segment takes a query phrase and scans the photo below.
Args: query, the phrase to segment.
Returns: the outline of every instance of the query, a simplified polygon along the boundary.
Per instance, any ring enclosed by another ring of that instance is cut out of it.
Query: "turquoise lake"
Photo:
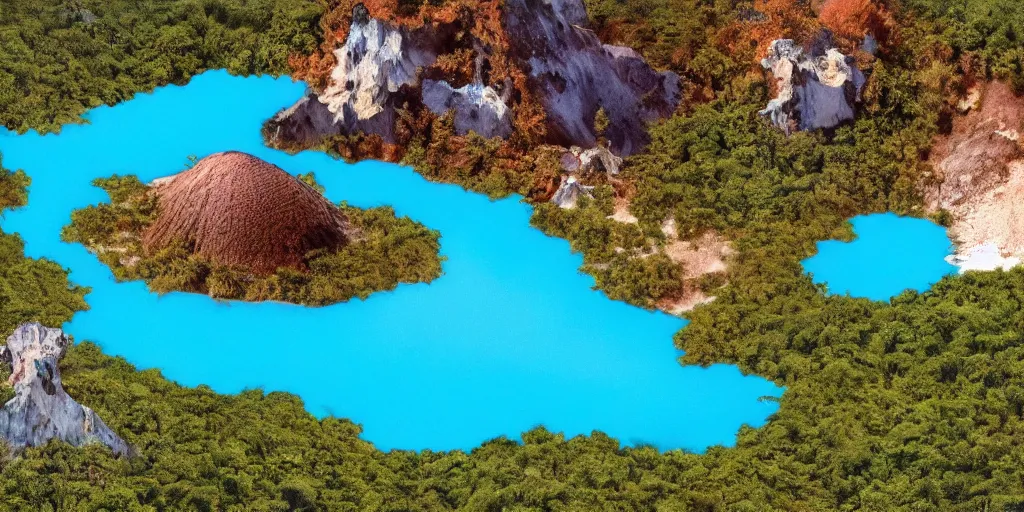
[[[944,228],[926,219],[903,217],[890,213],[857,216],[850,220],[857,238],[851,242],[833,240],[818,242],[816,255],[803,261],[804,270],[811,274],[815,283],[825,284],[831,294],[844,295],[886,301],[908,289],[924,292],[943,277],[956,272],[958,268],[946,262],[944,258],[953,252],[953,245]]]
[[[454,186],[429,183],[407,167],[373,162],[349,165],[315,152],[292,156],[263,147],[259,131],[263,120],[301,97],[305,86],[286,79],[231,77],[223,72],[210,72],[196,78],[187,86],[163,88],[113,108],[102,107],[87,114],[91,124],[66,127],[61,135],[0,133],[0,147],[6,168],[23,169],[33,178],[28,207],[6,214],[2,229],[21,234],[29,256],[50,258],[71,269],[72,281],[93,288],[87,298],[92,310],[78,314],[64,328],[77,339],[97,342],[107,354],[122,356],[140,368],[159,368],[165,376],[188,387],[204,384],[223,394],[250,388],[297,393],[313,415],[350,418],[364,427],[363,437],[381,449],[468,449],[497,436],[513,437],[539,424],[572,437],[599,429],[627,444],[649,443],[661,449],[703,450],[712,445],[732,445],[740,425],[761,426],[778,405],[758,397],[781,395],[782,389],[759,377],[743,377],[734,366],[680,367],[672,339],[684,320],[614,302],[592,289],[593,279],[577,271],[582,262],[564,240],[548,237],[529,226],[530,207],[513,198],[496,202]],[[362,207],[386,205],[441,232],[445,274],[432,284],[403,285],[395,291],[321,309],[274,303],[223,303],[195,294],[152,295],[141,282],[115,283],[108,269],[80,245],[63,244],[58,237],[72,210],[108,200],[90,181],[115,174],[137,174],[144,182],[184,170],[189,155],[203,156],[226,150],[248,151],[293,173],[315,172],[330,199]]]

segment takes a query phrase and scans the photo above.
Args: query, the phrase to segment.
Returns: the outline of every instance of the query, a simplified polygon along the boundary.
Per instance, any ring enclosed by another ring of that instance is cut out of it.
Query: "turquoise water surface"
[[[698,451],[715,444],[731,445],[741,424],[761,425],[778,405],[758,398],[783,392],[765,379],[742,376],[734,366],[680,367],[671,336],[684,325],[681,319],[628,306],[592,290],[593,279],[578,272],[581,261],[564,240],[548,237],[529,226],[530,208],[515,198],[495,202],[455,186],[429,183],[407,167],[373,162],[348,165],[315,152],[292,156],[263,147],[259,132],[263,120],[303,95],[304,85],[285,79],[231,77],[222,71],[197,76],[187,87],[167,87],[113,108],[103,107],[89,113],[90,125],[66,127],[60,136],[0,132],[0,146],[7,168],[22,168],[33,178],[28,207],[7,214],[2,229],[22,234],[29,257],[48,257],[71,269],[71,280],[93,288],[87,298],[92,310],[77,314],[65,328],[78,339],[96,341],[107,354],[122,356],[141,368],[159,368],[167,377],[187,386],[206,384],[221,393],[234,393],[250,387],[299,394],[312,414],[350,418],[364,427],[363,437],[383,449],[466,449],[500,435],[512,437],[537,425],[571,436],[601,430],[629,444],[650,443],[662,449],[683,448]],[[223,303],[195,294],[152,295],[141,282],[117,284],[107,268],[81,246],[61,243],[58,236],[73,209],[108,200],[103,192],[89,184],[94,178],[133,173],[145,181],[182,171],[189,155],[203,156],[226,150],[246,151],[296,173],[315,171],[329,198],[362,207],[386,205],[441,232],[445,274],[432,284],[404,285],[393,292],[373,294],[371,298],[317,309],[277,303]]]
[[[851,242],[832,240],[817,243],[817,255],[803,261],[804,270],[813,275],[813,282],[826,285],[829,293],[885,301],[908,289],[924,291],[945,276],[956,272],[957,268],[943,259],[952,252],[953,246],[944,228],[928,220],[886,213],[857,216],[850,220],[857,238]]]

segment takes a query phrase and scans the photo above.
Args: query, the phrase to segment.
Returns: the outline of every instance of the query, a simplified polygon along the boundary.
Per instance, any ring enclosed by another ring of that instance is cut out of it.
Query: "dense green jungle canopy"
[[[14,130],[58,130],[62,124],[75,123],[85,110],[105,104],[111,105],[165,84],[184,84],[192,76],[208,69],[224,68],[235,74],[286,73],[288,56],[294,52],[309,52],[319,43],[320,2],[316,0],[100,0],[4,0],[0,7],[0,124]]]
[[[85,341],[70,350],[63,364],[65,388],[140,451],[138,457],[117,460],[107,449],[53,443],[12,458],[0,455],[0,510],[349,510],[353,511],[832,510],[1021,510],[1024,498],[1024,271],[974,273],[945,279],[926,293],[905,292],[888,303],[824,295],[802,272],[799,261],[813,252],[815,240],[851,235],[845,219],[855,214],[885,210],[921,214],[915,183],[928,171],[924,154],[965,79],[998,77],[1022,85],[1024,4],[1011,0],[911,0],[887,6],[900,33],[873,64],[859,121],[829,134],[781,136],[754,113],[768,98],[764,77],[749,75],[746,50],[728,52],[716,45],[716,31],[730,25],[748,4],[724,0],[604,0],[589,2],[599,32],[635,46],[660,67],[674,69],[712,95],[696,92],[675,117],[653,128],[652,146],[626,163],[640,225],[624,228],[604,218],[611,208],[608,189],[570,214],[539,205],[533,222],[546,231],[569,239],[590,265],[612,259],[606,274],[591,269],[611,296],[648,306],[663,287],[664,272],[615,261],[613,247],[638,247],[657,234],[660,219],[672,215],[684,236],[714,228],[734,240],[738,252],[716,301],[690,313],[691,324],[675,339],[687,363],[728,362],[787,387],[778,411],[762,429],[742,428],[734,448],[715,447],[702,454],[624,447],[600,433],[570,440],[538,428],[517,440],[495,439],[469,452],[381,452],[358,438],[360,427],[344,419],[315,420],[293,395],[252,391],[230,396],[175,385],[153,370],[140,372]],[[288,50],[306,51],[317,43],[317,18],[326,5],[298,0],[157,0],[76,2],[5,0],[0,9],[0,120],[11,129],[55,129],[94,105],[118,101],[162,83],[180,82],[203,68],[226,67],[238,73],[284,72]],[[0,323],[5,332],[27,319],[58,325],[86,307],[81,290],[53,262],[25,259],[18,237],[0,236]],[[27,177],[5,171],[0,184],[3,207],[22,206]],[[99,18],[86,24],[83,7]]]

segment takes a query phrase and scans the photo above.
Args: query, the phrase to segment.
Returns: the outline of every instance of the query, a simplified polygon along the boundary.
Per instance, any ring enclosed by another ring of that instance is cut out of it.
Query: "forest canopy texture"
[[[1013,0],[792,1],[592,0],[588,4],[593,30],[607,43],[633,46],[658,69],[672,69],[684,78],[684,102],[673,117],[652,127],[648,149],[626,160],[621,186],[629,190],[637,225],[611,222],[613,184],[600,184],[594,199],[569,212],[539,204],[533,224],[570,241],[609,296],[650,307],[679,280],[665,261],[644,263],[614,249],[641,250],[660,237],[660,223],[670,217],[684,239],[712,229],[733,240],[737,252],[723,280],[709,284],[717,299],[687,314],[690,324],[675,337],[685,364],[731,363],[786,387],[777,412],[762,429],[741,428],[735,447],[713,447],[703,454],[625,446],[598,432],[571,440],[537,427],[516,440],[494,439],[469,452],[381,452],[359,438],[360,427],[345,419],[315,420],[294,395],[249,391],[229,396],[175,385],[153,370],[139,371],[86,341],[70,350],[63,364],[64,387],[138,450],[140,456],[121,460],[104,448],[51,443],[13,458],[0,455],[0,510],[345,510],[356,511],[809,510],[1022,510],[1024,497],[1024,270],[977,272],[945,279],[925,293],[906,292],[885,303],[823,294],[802,271],[799,261],[813,253],[815,240],[850,237],[849,216],[882,211],[924,215],[917,185],[931,170],[926,163],[929,143],[955,113],[956,100],[975,82],[1000,79],[1024,93],[1024,4]],[[12,0],[0,7],[0,122],[11,129],[55,130],[94,105],[117,102],[156,85],[181,82],[203,69],[225,67],[235,73],[286,72],[289,56],[314,52],[331,21],[321,14],[352,11],[345,2],[208,0],[43,2]],[[867,24],[886,34],[877,57],[858,56],[869,76],[857,120],[828,133],[782,134],[756,115],[772,93],[756,62],[768,41],[829,28],[849,47],[857,46]],[[0,325],[7,333],[18,323],[35,319],[56,326],[87,306],[81,290],[51,261],[25,259],[19,238],[2,234],[0,246]],[[541,149],[529,149],[520,166],[503,165],[511,158],[485,139],[458,138],[410,150],[420,173],[495,195],[526,191],[549,164]],[[5,171],[0,180],[0,199],[7,208],[25,204],[26,175]],[[465,157],[441,166],[451,153]]]
[[[116,103],[166,84],[184,84],[189,78],[205,70],[223,68],[234,74],[287,74],[287,57],[294,52],[310,52],[320,41],[318,21],[323,8],[318,0],[44,0],[5,0],[0,7],[0,124],[12,130],[57,131],[62,124],[76,123],[87,109]]]

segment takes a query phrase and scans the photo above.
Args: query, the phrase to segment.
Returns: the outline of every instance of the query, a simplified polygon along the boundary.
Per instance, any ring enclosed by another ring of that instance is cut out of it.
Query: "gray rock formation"
[[[583,174],[595,172],[613,175],[617,175],[623,162],[622,158],[615,155],[605,147],[599,146],[584,150],[577,146],[573,146],[563,154],[560,160],[563,170],[572,173],[577,172]]]
[[[874,56],[878,51],[879,45],[878,41],[871,33],[866,34],[862,43],[860,49],[864,52]]]
[[[582,0],[543,0],[537,4],[543,3],[550,6],[560,20],[571,25],[586,26],[588,22],[588,16],[585,5]]]
[[[292,106],[282,111],[269,121],[265,127],[270,140],[280,142],[285,141],[305,145],[314,144],[323,137],[342,134],[342,125],[336,123],[335,117],[313,92],[309,93]]]
[[[853,120],[855,115],[855,104],[859,101],[861,90],[865,82],[863,74],[852,64],[852,60],[840,53],[831,43],[831,36],[826,33],[813,43],[811,49],[807,51],[787,39],[773,41],[767,57],[761,61],[762,66],[773,74],[776,80],[778,94],[760,113],[788,134],[795,130],[831,129],[844,122]]]
[[[345,44],[335,52],[338,62],[323,93],[311,93],[292,107],[278,114],[264,127],[271,142],[310,145],[325,136],[360,132],[379,135],[387,142],[394,142],[395,108],[407,102],[413,105],[421,102],[437,115],[454,109],[456,129],[461,135],[472,130],[486,137],[506,137],[512,133],[512,83],[506,83],[500,94],[490,87],[486,72],[489,49],[478,40],[472,41],[476,57],[476,76],[472,84],[457,88],[441,80],[418,80],[417,68],[430,66],[440,54],[456,47],[452,27],[430,24],[415,30],[401,29],[372,18],[361,3],[354,9],[352,26]],[[593,32],[579,26],[588,21],[582,0],[511,0],[503,6],[502,23],[513,63],[531,77],[527,86],[541,100],[547,115],[549,142],[566,146],[594,147],[598,136],[594,131],[595,115],[603,107],[611,123],[605,135],[614,154],[632,155],[648,142],[647,123],[672,114],[679,101],[679,77],[672,72],[658,73],[630,48],[602,45]]]
[[[436,27],[429,25],[414,31],[396,27],[370,17],[365,5],[359,4],[353,10],[353,19],[345,44],[334,51],[337,63],[331,74],[328,86],[321,94],[310,93],[291,108],[284,110],[268,123],[269,134],[273,139],[307,143],[314,142],[323,136],[358,132],[379,135],[387,142],[394,142],[395,109],[402,104],[403,88],[418,85],[417,68],[434,63],[437,57],[440,40]]]
[[[560,186],[552,198],[551,201],[563,209],[570,209],[575,207],[580,197],[583,196],[592,197],[593,186],[588,186],[581,184],[573,175],[563,179]]]
[[[457,134],[462,135],[472,131],[486,138],[497,137],[506,138],[512,134],[511,114],[506,104],[506,98],[501,97],[493,88],[477,83],[467,85],[457,89],[452,88],[448,82],[425,79],[422,85],[422,98],[424,105],[437,115],[443,115],[451,109],[455,112],[454,124]]]
[[[657,73],[635,52],[627,48],[602,45],[593,32],[577,25],[586,23],[586,10],[581,0],[508,0],[504,5],[503,22],[512,55],[531,78],[530,88],[538,95],[546,110],[550,142],[566,146],[594,147],[597,137],[594,131],[594,119],[599,108],[604,108],[609,117],[610,125],[606,134],[613,152],[622,155],[634,154],[648,142],[647,123],[671,114],[679,102],[679,77],[671,72]]]
[[[0,440],[4,441],[16,452],[28,447],[43,445],[52,439],[58,439],[79,447],[89,443],[101,443],[109,447],[118,455],[128,455],[129,446],[107,427],[92,410],[75,402],[63,389],[58,364],[68,345],[69,341],[60,329],[48,328],[36,323],[20,325],[7,340],[6,346],[0,346],[0,359],[12,365],[12,373],[9,381],[15,390],[15,396],[0,409]]]

